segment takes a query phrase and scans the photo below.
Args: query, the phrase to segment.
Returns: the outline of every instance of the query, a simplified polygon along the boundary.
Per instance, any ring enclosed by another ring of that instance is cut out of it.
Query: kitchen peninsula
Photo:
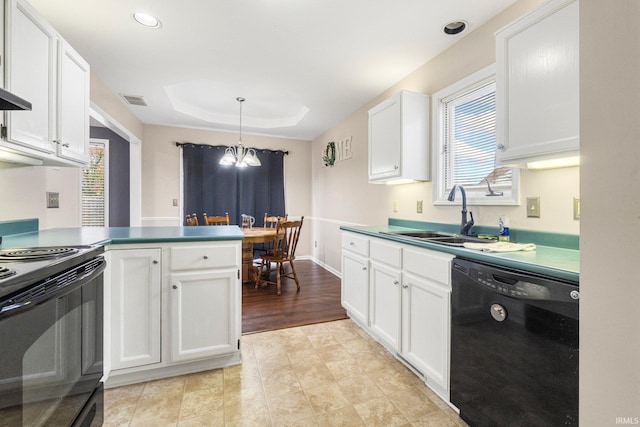
[[[102,245],[106,250],[107,267],[104,283],[104,351],[106,386],[110,387],[227,366],[240,363],[239,341],[241,334],[241,284],[240,280],[242,232],[237,226],[203,227],[117,227],[95,228],[58,228],[38,231],[38,220],[31,220],[0,222],[0,234],[4,235],[1,248],[17,248]]]

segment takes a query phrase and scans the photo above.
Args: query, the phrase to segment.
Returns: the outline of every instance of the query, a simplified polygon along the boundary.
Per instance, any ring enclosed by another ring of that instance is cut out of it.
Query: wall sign
[[[325,167],[327,166],[331,167],[335,164],[336,160],[341,161],[350,159],[352,156],[352,135],[337,142],[333,141],[329,142],[323,150],[322,157],[323,162]]]

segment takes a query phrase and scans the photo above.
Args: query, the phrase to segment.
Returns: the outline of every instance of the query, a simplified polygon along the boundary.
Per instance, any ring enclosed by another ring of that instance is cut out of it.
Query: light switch
[[[173,205],[174,207],[178,206],[178,199],[173,199]]]
[[[526,202],[527,210],[527,217],[541,218],[540,217],[540,198],[538,197],[529,197],[526,199],[527,203]]]
[[[580,199],[578,198],[573,198],[573,214],[574,220],[579,220],[580,218]]]

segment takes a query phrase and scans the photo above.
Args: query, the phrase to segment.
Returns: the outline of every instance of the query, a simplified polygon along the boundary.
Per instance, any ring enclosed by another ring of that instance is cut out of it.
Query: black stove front
[[[103,272],[106,266],[101,247],[75,247],[18,248],[0,250],[0,424],[10,426],[97,426],[103,423],[103,389],[101,380],[103,375]]]

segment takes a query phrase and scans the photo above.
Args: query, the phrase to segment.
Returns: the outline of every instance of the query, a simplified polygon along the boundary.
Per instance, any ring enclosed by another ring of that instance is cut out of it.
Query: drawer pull
[[[350,242],[349,245],[351,246],[355,246],[355,243],[354,242]]]
[[[364,267],[363,265],[362,269],[363,271],[367,270],[367,267]]]
[[[203,259],[207,260],[209,258],[207,257],[209,256],[205,255],[204,254]]]
[[[153,260],[152,262],[153,264],[157,264],[160,262],[157,260]]]
[[[178,289],[177,285],[173,285],[172,288],[174,289]]]

